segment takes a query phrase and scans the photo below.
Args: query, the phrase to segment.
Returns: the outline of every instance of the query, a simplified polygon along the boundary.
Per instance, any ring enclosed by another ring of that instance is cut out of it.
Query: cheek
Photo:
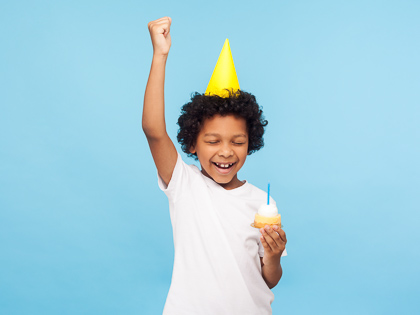
[[[241,150],[238,152],[237,153],[239,157],[242,162],[243,163],[244,163],[246,158],[247,158],[248,154],[248,151],[246,147],[245,149]]]
[[[202,147],[198,148],[198,146],[196,151],[197,155],[200,159],[207,160],[211,159],[211,158],[214,154],[210,148],[206,147]]]
[[[247,144],[245,147],[241,148],[241,152],[243,156],[244,155],[247,156],[248,154],[248,150],[249,146]]]

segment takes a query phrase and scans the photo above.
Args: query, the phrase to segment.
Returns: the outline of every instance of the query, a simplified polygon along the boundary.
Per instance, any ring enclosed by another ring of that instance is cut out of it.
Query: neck
[[[222,183],[216,182],[202,167],[202,171],[201,169],[202,174],[211,179],[221,186],[222,187],[227,190],[231,190],[239,187],[243,185],[244,183],[237,178],[237,174],[235,174],[235,175],[230,182],[226,183]]]

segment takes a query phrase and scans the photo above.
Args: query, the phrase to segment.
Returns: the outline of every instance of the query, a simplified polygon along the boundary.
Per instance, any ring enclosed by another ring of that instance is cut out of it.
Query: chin
[[[231,182],[234,176],[229,176],[228,178],[226,177],[220,176],[220,174],[213,174],[206,171],[206,173],[205,175],[210,178],[217,183],[222,185],[227,184]]]
[[[237,173],[237,169],[233,169],[227,174],[221,174],[215,170],[213,169],[213,165],[209,165],[211,166],[207,169],[202,166],[202,172],[204,169],[204,175],[210,178],[215,182],[221,185],[225,185],[231,183],[232,181],[235,177]]]
[[[232,178],[228,179],[224,179],[218,180],[214,178],[213,179],[214,181],[219,184],[227,184],[231,182],[232,180]]]
[[[229,176],[221,176],[218,174],[212,174],[212,178],[216,183],[221,184],[227,184],[231,182],[235,177],[236,173],[234,174],[229,174]]]

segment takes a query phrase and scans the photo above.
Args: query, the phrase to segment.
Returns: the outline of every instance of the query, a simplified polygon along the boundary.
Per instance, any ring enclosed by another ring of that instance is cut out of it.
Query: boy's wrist
[[[168,56],[168,54],[164,54],[154,53],[153,56],[153,60],[162,61],[166,61]]]
[[[269,259],[266,260],[268,261],[264,261],[264,265],[269,267],[272,268],[272,267],[277,268],[279,265],[280,267],[281,261],[280,257],[278,258],[273,257]]]

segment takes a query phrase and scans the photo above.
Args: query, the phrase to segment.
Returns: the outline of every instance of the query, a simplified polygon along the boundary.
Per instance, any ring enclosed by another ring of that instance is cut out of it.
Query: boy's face
[[[196,153],[201,165],[203,174],[218,183],[226,189],[235,189],[243,184],[237,177],[237,173],[243,165],[248,154],[248,133],[245,119],[236,117],[232,115],[222,116],[216,115],[204,121],[203,126],[197,137],[196,145],[190,148],[190,153]]]

